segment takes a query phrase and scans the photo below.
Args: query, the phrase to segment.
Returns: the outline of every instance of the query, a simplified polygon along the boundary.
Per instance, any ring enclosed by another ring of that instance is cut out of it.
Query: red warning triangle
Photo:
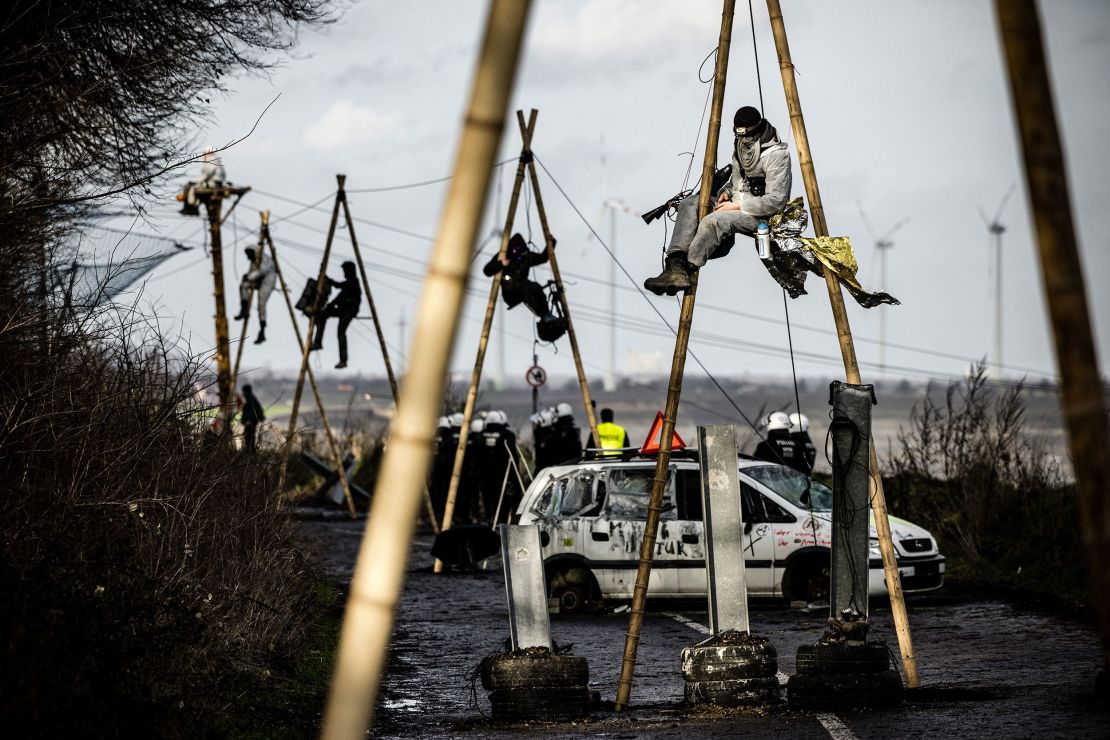
[[[663,412],[659,410],[644,443],[640,449],[641,454],[657,453],[660,449],[660,443],[662,435],[662,429],[664,421]],[[675,430],[672,435],[671,451],[682,449],[686,447],[685,443]]]

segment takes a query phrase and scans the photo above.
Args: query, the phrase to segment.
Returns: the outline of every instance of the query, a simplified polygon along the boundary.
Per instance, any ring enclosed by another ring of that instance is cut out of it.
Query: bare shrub
[[[958,563],[973,567],[979,575],[1032,586],[1041,578],[1044,586],[1067,581],[1068,587],[1082,589],[1082,556],[1078,539],[1076,491],[1053,460],[1025,434],[1024,384],[999,387],[987,380],[983,366],[978,366],[961,382],[950,384],[939,400],[931,388],[911,413],[910,426],[899,434],[899,451],[891,461],[887,489],[891,507],[929,527]]]

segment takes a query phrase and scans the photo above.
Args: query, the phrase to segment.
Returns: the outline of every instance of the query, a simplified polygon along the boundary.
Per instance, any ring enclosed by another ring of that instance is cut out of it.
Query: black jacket
[[[491,277],[503,270],[502,281],[502,286],[507,287],[507,283],[517,282],[522,284],[528,280],[528,274],[531,268],[546,263],[548,259],[548,254],[546,249],[540,252],[534,252],[530,250],[514,259],[510,258],[510,263],[507,267],[502,265],[498,255],[494,255],[483,269],[484,275]]]
[[[329,312],[341,316],[345,315],[352,316],[357,315],[361,302],[361,287],[357,278],[352,278],[341,281],[336,281],[330,278],[326,279],[330,285],[339,288],[340,292],[328,305]]]

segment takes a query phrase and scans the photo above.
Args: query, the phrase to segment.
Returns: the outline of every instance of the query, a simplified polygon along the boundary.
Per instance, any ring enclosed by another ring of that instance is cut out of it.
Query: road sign
[[[526,380],[529,385],[534,388],[538,388],[542,386],[546,383],[546,372],[540,365],[534,365],[526,371]]]

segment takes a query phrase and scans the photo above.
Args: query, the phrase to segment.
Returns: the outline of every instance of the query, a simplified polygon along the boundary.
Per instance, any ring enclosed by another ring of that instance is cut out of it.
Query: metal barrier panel
[[[713,635],[728,630],[749,631],[749,623],[744,561],[743,538],[736,432],[733,425],[698,426],[698,434],[708,593],[709,625]]]
[[[871,412],[874,396],[872,385],[853,385],[835,381],[831,385],[833,457],[833,518],[830,609],[832,616],[839,617],[845,609],[866,618],[868,613],[869,537],[869,456],[871,432]]]
[[[540,535],[538,525],[509,525],[503,524],[498,527],[501,539],[501,550],[510,622],[511,648],[515,650],[530,647],[552,647]]]

